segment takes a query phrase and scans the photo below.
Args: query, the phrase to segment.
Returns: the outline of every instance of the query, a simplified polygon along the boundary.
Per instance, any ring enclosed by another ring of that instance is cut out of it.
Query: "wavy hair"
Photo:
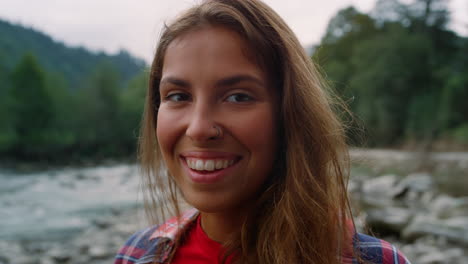
[[[219,26],[238,33],[247,44],[253,59],[265,72],[274,85],[280,101],[279,120],[280,149],[273,175],[269,177],[256,203],[255,210],[247,215],[240,231],[225,244],[226,250],[223,261],[232,253],[235,263],[266,263],[270,264],[289,263],[340,263],[342,254],[349,242],[346,221],[352,219],[346,192],[346,186],[349,169],[349,159],[343,124],[335,114],[339,102],[326,87],[317,68],[307,55],[293,32],[271,8],[259,0],[207,0],[191,8],[165,27],[158,44],[151,70],[139,144],[139,156],[144,180],[146,212],[152,221],[161,221],[168,215],[180,215],[179,194],[174,181],[165,168],[156,137],[157,113],[160,102],[159,88],[166,49],[173,40],[189,32],[212,26]]]

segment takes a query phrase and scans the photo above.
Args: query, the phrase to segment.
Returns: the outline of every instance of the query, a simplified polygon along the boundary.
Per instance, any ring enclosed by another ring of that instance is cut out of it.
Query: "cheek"
[[[170,153],[170,151],[174,145],[176,141],[177,137],[177,124],[173,121],[176,120],[168,112],[161,108],[158,112],[157,122],[156,129],[156,134],[159,146],[160,149],[167,163],[167,158]]]
[[[276,152],[277,132],[276,118],[274,117],[273,112],[269,107],[258,111],[254,114],[250,114],[241,122],[235,122],[238,124],[237,129],[239,135],[242,135],[242,142],[251,153],[253,161],[258,162],[263,162],[267,166],[273,159]]]

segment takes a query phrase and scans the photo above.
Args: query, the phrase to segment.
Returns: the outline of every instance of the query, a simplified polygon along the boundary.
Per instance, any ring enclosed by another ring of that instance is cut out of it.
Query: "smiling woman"
[[[187,202],[206,214],[202,219],[202,226],[208,231],[227,224],[225,220],[220,223],[216,222],[217,216],[211,216],[219,212],[235,212],[251,201],[271,171],[276,152],[277,132],[275,93],[274,89],[268,85],[266,73],[242,53],[248,48],[238,34],[222,27],[207,26],[188,33],[172,42],[166,50],[159,91],[161,100],[157,118],[157,137],[165,164],[173,177]],[[227,164],[227,168],[213,169],[215,163]],[[206,226],[212,217],[213,228]],[[228,217],[233,221],[241,222],[233,217]]]
[[[140,144],[140,158],[149,195],[146,201],[148,215],[160,217],[160,224],[141,231],[132,236],[116,257],[117,263],[409,263],[396,249],[386,242],[355,232],[346,194],[348,155],[342,126],[332,111],[331,103],[314,66],[289,28],[269,7],[257,0],[208,0],[190,9],[166,28],[161,38],[152,67]],[[179,207],[181,198],[193,208],[182,213]],[[168,212],[176,217],[164,221]]]

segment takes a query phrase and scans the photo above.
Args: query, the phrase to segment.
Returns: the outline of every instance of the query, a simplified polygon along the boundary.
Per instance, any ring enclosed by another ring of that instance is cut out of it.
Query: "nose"
[[[189,124],[186,131],[186,135],[194,141],[198,142],[202,142],[211,140],[218,139],[220,135],[219,127],[214,120],[215,111],[206,106],[201,106],[195,108],[190,117]]]

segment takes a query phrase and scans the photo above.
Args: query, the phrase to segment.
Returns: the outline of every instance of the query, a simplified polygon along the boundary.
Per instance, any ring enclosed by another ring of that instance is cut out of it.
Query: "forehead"
[[[265,75],[264,72],[252,58],[255,51],[251,49],[243,38],[237,33],[231,30],[221,27],[216,27],[208,26],[186,33],[172,41],[169,45],[164,56],[162,75],[175,74],[180,75],[205,76],[209,74],[214,75],[239,74],[248,72],[264,79]]]

